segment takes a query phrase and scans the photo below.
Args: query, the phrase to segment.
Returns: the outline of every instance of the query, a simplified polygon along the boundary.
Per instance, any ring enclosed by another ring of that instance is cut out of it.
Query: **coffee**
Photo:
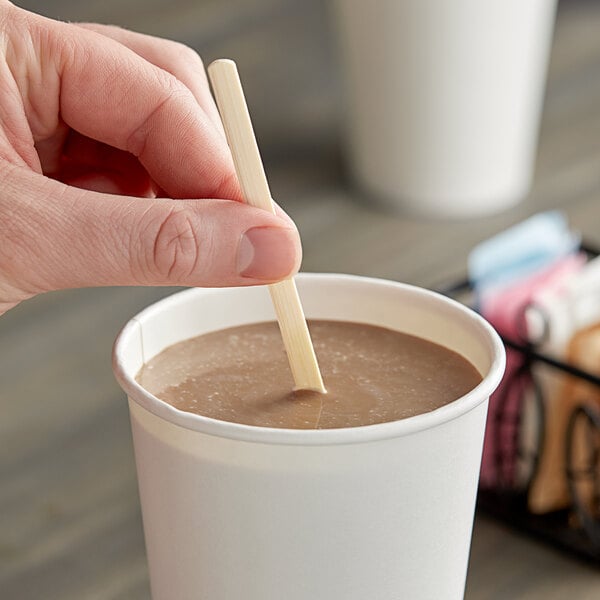
[[[417,337],[375,326],[355,323],[316,320],[308,323],[328,394],[293,390],[293,381],[277,324],[270,322],[241,326],[214,332],[181,342],[166,349],[146,364],[137,376],[138,382],[150,392],[176,408],[221,420],[267,427],[302,429],[322,429],[361,426],[397,420],[434,410],[460,397],[475,387],[481,380],[480,374],[466,359],[451,350]]]

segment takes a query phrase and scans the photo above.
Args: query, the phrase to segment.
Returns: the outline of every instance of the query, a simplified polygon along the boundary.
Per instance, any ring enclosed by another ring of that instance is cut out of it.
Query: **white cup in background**
[[[347,149],[351,170],[358,184],[380,201],[395,208],[432,217],[474,217],[498,212],[519,202],[527,194],[531,186],[548,61],[557,0],[336,0],[333,16],[340,40],[340,55],[345,84]]]
[[[323,430],[271,429],[219,421],[178,410],[151,395],[134,381],[141,366],[169,345],[203,333],[275,318],[267,288],[194,289],[177,294],[146,309],[126,325],[114,346],[114,368],[117,379],[128,394],[153,600],[393,600],[458,600],[463,598],[488,398],[502,376],[505,355],[499,337],[483,319],[460,304],[432,292],[398,283],[343,275],[300,275],[296,281],[308,317],[344,320],[374,324],[410,333],[450,347],[471,361],[485,379],[466,396],[432,412],[398,421],[363,427]]]

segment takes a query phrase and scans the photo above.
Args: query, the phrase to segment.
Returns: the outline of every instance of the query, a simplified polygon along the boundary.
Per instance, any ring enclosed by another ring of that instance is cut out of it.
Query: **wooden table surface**
[[[348,272],[391,278],[431,287],[464,275],[467,252],[477,241],[539,210],[559,207],[567,212],[572,222],[591,242],[600,243],[600,1],[566,0],[560,4],[545,104],[534,189],[526,200],[510,212],[477,221],[437,222],[381,213],[347,182],[340,155],[339,130],[340,89],[325,3],[312,0],[19,0],[15,3],[55,18],[106,22],[181,40],[198,49],[207,62],[222,55],[238,60],[274,195],[296,220],[303,235],[305,254],[303,270]],[[0,319],[0,598],[8,600],[92,600],[149,599],[149,590],[127,409],[124,397],[113,379],[110,367],[111,344],[118,330],[132,314],[173,289],[109,288],[53,293],[28,301]],[[600,571],[542,545],[481,515],[476,518],[466,600],[597,600],[600,596]]]

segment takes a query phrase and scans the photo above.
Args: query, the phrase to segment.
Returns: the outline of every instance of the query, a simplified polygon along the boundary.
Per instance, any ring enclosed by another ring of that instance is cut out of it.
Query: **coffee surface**
[[[453,351],[420,338],[375,326],[353,323],[317,320],[308,322],[327,392],[293,391],[293,380],[277,323],[267,322],[221,330],[184,341],[165,349],[142,368],[137,378],[140,384],[154,395],[179,409],[221,420],[260,426],[302,429],[320,429],[362,426],[401,419],[436,409],[464,395],[481,381],[481,376],[468,361]]]

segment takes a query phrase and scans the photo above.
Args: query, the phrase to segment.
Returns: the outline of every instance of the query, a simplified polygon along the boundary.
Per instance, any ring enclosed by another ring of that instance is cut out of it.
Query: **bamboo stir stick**
[[[233,60],[221,59],[213,62],[208,68],[208,73],[232,154],[235,168],[245,200],[250,205],[275,213],[270,191],[254,133],[237,68]],[[326,393],[297,289],[293,277],[268,286],[275,310],[294,380],[296,389],[305,389]]]

